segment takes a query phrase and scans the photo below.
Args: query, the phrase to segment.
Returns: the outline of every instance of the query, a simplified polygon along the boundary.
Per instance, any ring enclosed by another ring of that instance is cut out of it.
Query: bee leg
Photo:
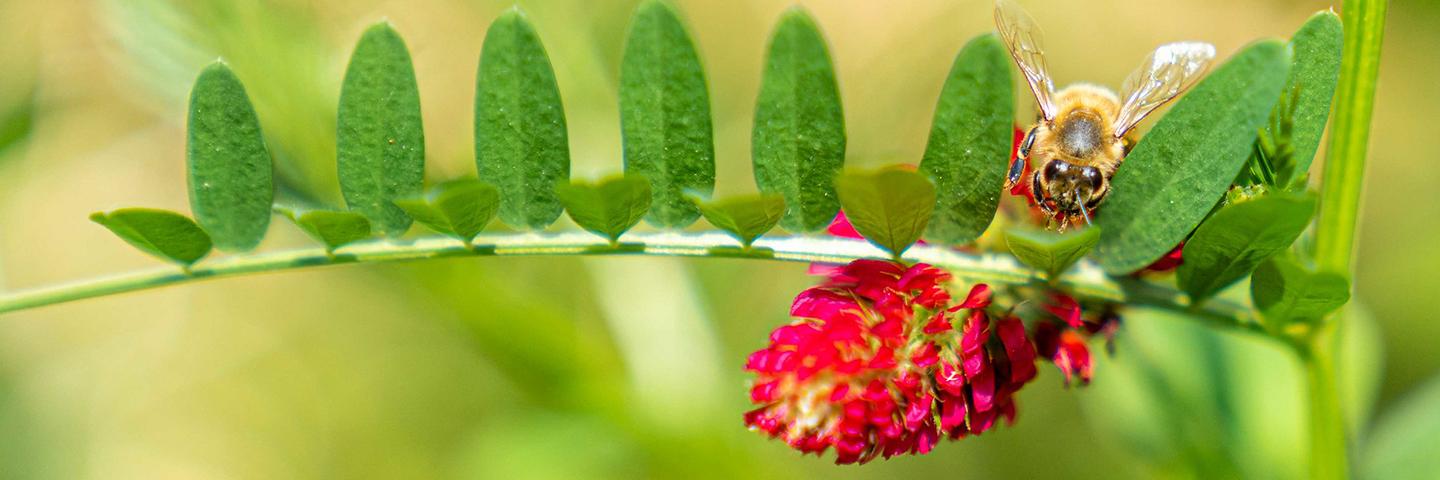
[[[1017,156],[1014,160],[1010,168],[1004,188],[1007,190],[1011,189],[1015,185],[1020,182],[1022,173],[1023,174],[1025,165],[1027,161],[1025,157],[1021,156]]]
[[[1007,178],[1005,189],[1009,189],[1019,182],[1027,164],[1030,151],[1033,146],[1039,125],[1038,124],[1030,129],[1018,147],[1016,153],[1016,157],[1012,163]]]

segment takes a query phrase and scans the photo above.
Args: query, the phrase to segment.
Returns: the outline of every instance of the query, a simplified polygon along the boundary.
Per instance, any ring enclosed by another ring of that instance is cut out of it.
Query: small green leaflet
[[[897,258],[921,237],[931,216],[935,203],[935,187],[926,177],[918,173],[896,168],[889,168],[873,173],[848,173],[836,178],[835,183],[841,204],[848,219],[858,232],[871,242]]]
[[[607,238],[614,244],[623,233],[636,225],[648,212],[652,196],[650,184],[645,178],[633,175],[608,179],[597,184],[583,183],[568,183],[557,185],[556,193],[570,216],[580,227]]]
[[[327,253],[332,253],[338,248],[344,245],[372,237],[372,226],[366,216],[355,212],[315,210],[314,211],[298,212],[281,208],[275,209],[288,217],[307,234],[324,245]]]
[[[1285,326],[1298,322],[1313,322],[1344,305],[1349,299],[1349,285],[1343,276],[1329,272],[1315,272],[1305,268],[1288,258],[1278,256],[1261,263],[1251,278],[1251,292],[1252,300],[1272,331],[1281,331]]]
[[[500,200],[498,189],[488,184],[470,179],[462,179],[444,183],[433,187],[423,197],[395,200],[396,205],[406,211],[412,218],[434,231],[449,235],[468,243],[483,230],[496,214]]]
[[[392,203],[396,199],[419,195],[423,187],[425,153],[419,94],[409,53],[403,40],[387,21],[367,28],[356,46],[346,73],[339,102],[337,140],[338,178],[347,207],[370,218],[377,229],[390,236],[402,235],[411,224],[411,217]]]
[[[693,198],[707,221],[716,227],[726,231],[740,240],[743,246],[748,248],[754,241],[776,225],[785,212],[784,196],[777,194],[753,194],[708,201]]]
[[[197,224],[186,216],[165,210],[142,208],[124,208],[107,213],[95,212],[88,218],[108,229],[123,240],[141,250],[152,255],[175,262],[187,267],[206,256],[212,249],[211,237]]]
[[[1285,89],[1295,91],[1297,95],[1291,120],[1293,129],[1290,139],[1295,164],[1291,177],[1304,175],[1314,158],[1329,118],[1330,106],[1338,82],[1343,40],[1343,29],[1341,19],[1332,11],[1322,11],[1312,16],[1294,35],[1289,43],[1292,55],[1292,62]],[[1281,178],[1281,184],[1288,184],[1293,178]]]
[[[788,211],[781,221],[782,227],[794,232],[807,232],[822,229],[832,221],[840,207],[831,181],[841,171],[844,162],[846,139],[842,107],[832,63],[823,38],[812,18],[801,7],[794,7],[783,15],[771,39],[758,99],[752,136],[752,153],[755,178],[760,192],[783,194]]]
[[[920,170],[934,181],[938,193],[933,217],[925,234],[927,240],[949,244],[963,244],[978,238],[990,224],[998,207],[1013,138],[1014,97],[1007,53],[994,33],[973,38],[956,56],[938,103]]]
[[[1104,229],[1095,256],[1108,274],[1124,274],[1141,269],[1168,252],[1199,224],[1228,188],[1250,156],[1258,132],[1278,98],[1290,62],[1283,45],[1274,39],[1251,44],[1214,70],[1175,105],[1136,146],[1114,177],[1110,196],[1096,222]]]
[[[1023,263],[1037,270],[1045,272],[1049,281],[1055,282],[1062,273],[1085,256],[1094,248],[1100,237],[1100,228],[1091,226],[1070,234],[1060,234],[1044,231],[1020,229],[1006,230],[1005,237],[1010,251]]]
[[[684,192],[693,191],[708,195],[714,190],[715,169],[710,106],[704,73],[688,32],[674,11],[665,1],[650,0],[640,6],[632,21],[621,66],[619,96],[626,172],[645,176],[652,184],[652,208],[645,221],[655,226],[677,228],[692,224],[700,214],[695,205],[685,197]]]
[[[1315,210],[1314,196],[1286,195],[1275,194],[1223,207],[1200,226],[1184,247],[1184,261],[1177,269],[1178,285],[1190,295],[1192,303],[1199,303],[1248,275],[1264,260],[1289,248],[1308,225]]]
[[[247,251],[256,247],[263,238],[269,225],[273,198],[272,161],[265,144],[256,114],[241,82],[225,63],[217,62],[203,70],[194,83],[190,98],[187,138],[187,174],[191,209],[199,224],[212,235],[216,246],[222,250]]]
[[[543,229],[559,217],[563,208],[556,196],[553,186],[569,178],[570,164],[565,117],[555,78],[546,52],[532,25],[518,9],[512,9],[499,17],[491,24],[483,46],[477,74],[475,109],[475,155],[480,180],[496,185],[501,193],[500,218],[513,227],[535,230]]]

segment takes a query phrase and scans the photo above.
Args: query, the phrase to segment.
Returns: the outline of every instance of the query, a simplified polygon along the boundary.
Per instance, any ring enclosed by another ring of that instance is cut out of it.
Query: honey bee
[[[1127,77],[1118,96],[1107,88],[1090,84],[1074,84],[1056,92],[1044,57],[1041,32],[1027,12],[1008,0],[996,0],[995,20],[999,34],[1033,94],[1039,109],[1038,119],[1023,139],[1007,176],[1006,189],[1021,181],[1027,164],[1038,166],[1029,180],[1032,198],[1047,215],[1049,225],[1058,220],[1058,230],[1063,232],[1068,224],[1082,219],[1089,225],[1092,213],[1110,193],[1110,181],[1134,142],[1133,127],[1155,109],[1177,97],[1200,80],[1215,56],[1214,46],[1199,42],[1179,42],[1162,45],[1147,57],[1142,65]]]

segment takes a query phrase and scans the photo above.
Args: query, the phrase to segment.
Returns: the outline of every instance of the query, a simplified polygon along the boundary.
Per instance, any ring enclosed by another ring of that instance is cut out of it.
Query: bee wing
[[[1007,0],[997,0],[994,17],[999,35],[1007,47],[1018,68],[1025,78],[1045,119],[1052,121],[1058,111],[1052,99],[1054,91],[1053,83],[1050,77],[1043,52],[1043,35],[1031,16],[1017,5]]]
[[[1121,137],[1155,109],[1175,98],[1198,82],[1208,68],[1215,55],[1215,48],[1208,43],[1194,42],[1178,42],[1163,45],[1150,54],[1142,65],[1127,77],[1122,87],[1124,102],[1115,123],[1114,137]]]

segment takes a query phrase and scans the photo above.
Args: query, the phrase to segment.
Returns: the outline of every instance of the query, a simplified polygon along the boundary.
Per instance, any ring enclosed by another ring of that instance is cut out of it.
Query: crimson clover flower
[[[996,318],[987,312],[993,291],[988,285],[978,284],[957,304],[945,287],[952,278],[944,271],[922,263],[909,267],[885,261],[857,260],[847,265],[821,269],[828,280],[797,295],[790,312],[796,320],[773,331],[768,346],[750,355],[745,368],[757,375],[749,395],[759,407],[745,414],[744,421],[751,429],[782,440],[799,451],[819,454],[834,447],[837,464],[863,463],[880,456],[927,453],[944,437],[955,439],[988,431],[1001,418],[1013,423],[1016,413],[1013,395],[1036,376],[1037,350],[1020,318],[1007,315]]]

